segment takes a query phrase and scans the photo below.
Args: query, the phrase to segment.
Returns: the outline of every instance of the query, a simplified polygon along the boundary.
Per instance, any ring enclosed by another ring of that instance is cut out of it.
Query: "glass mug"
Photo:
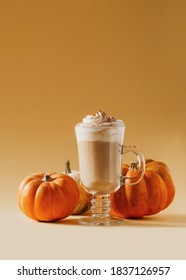
[[[92,216],[77,220],[80,224],[91,225],[112,225],[124,223],[123,219],[110,216],[110,200],[109,195],[120,187],[124,182],[125,176],[121,176],[121,170],[122,158],[125,153],[131,152],[136,155],[138,162],[138,175],[134,177],[131,184],[137,184],[142,178],[145,171],[145,161],[142,153],[136,146],[124,146],[124,138],[125,126],[122,121],[115,125],[87,126],[76,125],[75,129],[78,151],[80,178],[83,185],[86,190],[93,195],[91,211],[92,209]]]

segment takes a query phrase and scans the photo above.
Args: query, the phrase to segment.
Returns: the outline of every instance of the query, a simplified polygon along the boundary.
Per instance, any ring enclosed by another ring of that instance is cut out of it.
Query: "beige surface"
[[[186,247],[185,243],[186,229],[186,213],[182,214],[171,214],[169,210],[164,213],[160,214],[153,217],[149,217],[142,220],[126,220],[124,225],[115,227],[92,227],[79,225],[77,221],[78,217],[73,216],[55,223],[41,223],[33,221],[17,213],[7,213],[1,217],[1,227],[1,258],[8,259],[186,259]]]
[[[186,206],[186,174],[185,170],[186,150],[186,79],[186,54],[185,50],[186,42],[185,32],[186,28],[186,2],[179,0],[129,1],[121,0],[113,1],[105,0],[37,1],[9,0],[0,2],[0,125],[1,129],[0,142],[0,197],[1,225],[0,258],[186,258],[185,238]],[[140,147],[146,157],[164,161],[170,167],[176,186],[176,196],[174,202],[167,211],[159,215],[153,220],[131,222],[120,228],[86,228],[65,222],[57,224],[42,224],[33,222],[22,215],[17,207],[16,194],[19,183],[28,174],[43,171],[63,171],[65,159],[70,158],[73,169],[78,169],[78,164],[74,125],[89,113],[94,113],[98,108],[117,118],[123,119],[126,125],[125,145],[135,144]]]

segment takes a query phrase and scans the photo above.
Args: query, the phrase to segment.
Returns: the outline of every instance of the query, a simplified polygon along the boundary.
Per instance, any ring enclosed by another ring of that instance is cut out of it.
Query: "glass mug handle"
[[[137,158],[137,163],[134,164],[138,166],[137,167],[138,172],[136,176],[125,176],[121,175],[120,180],[120,185],[126,184],[125,183],[125,179],[132,179],[132,182],[127,182],[128,185],[134,185],[141,181],[142,177],[143,178],[145,171],[145,159],[143,154],[140,149],[135,146],[126,146],[122,145],[121,152],[123,158],[123,155],[131,152],[135,154]]]

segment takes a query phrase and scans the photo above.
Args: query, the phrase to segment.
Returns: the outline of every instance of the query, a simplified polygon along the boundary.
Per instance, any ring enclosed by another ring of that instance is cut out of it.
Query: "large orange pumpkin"
[[[134,185],[127,185],[135,179],[126,179],[126,183],[119,188],[116,192],[111,194],[111,215],[119,217],[128,218],[141,218],[141,217],[155,214],[163,210],[169,206],[173,200],[175,195],[175,188],[171,174],[169,169],[165,163],[157,161],[151,160],[146,160],[146,167],[144,176],[142,180],[138,183]],[[124,164],[122,167],[122,172],[124,176],[136,176],[138,171],[134,164],[130,169],[128,165]]]
[[[28,176],[22,181],[19,187],[18,194],[18,203],[21,210],[29,217],[35,220],[42,221],[53,221],[61,219],[66,217],[72,214],[74,210],[77,206],[79,201],[79,196],[80,196],[78,187],[76,183],[70,176],[63,174],[52,173],[50,174],[41,173]]]

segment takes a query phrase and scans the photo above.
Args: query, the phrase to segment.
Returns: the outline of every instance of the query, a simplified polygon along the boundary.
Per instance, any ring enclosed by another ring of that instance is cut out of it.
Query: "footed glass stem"
[[[84,218],[78,220],[79,223],[83,225],[93,225],[91,226],[99,225],[106,226],[119,225],[124,223],[124,220],[119,218],[111,217],[110,214],[110,200],[109,195],[100,195],[98,196],[94,196],[91,202],[92,204],[91,208],[92,214],[92,216]]]

